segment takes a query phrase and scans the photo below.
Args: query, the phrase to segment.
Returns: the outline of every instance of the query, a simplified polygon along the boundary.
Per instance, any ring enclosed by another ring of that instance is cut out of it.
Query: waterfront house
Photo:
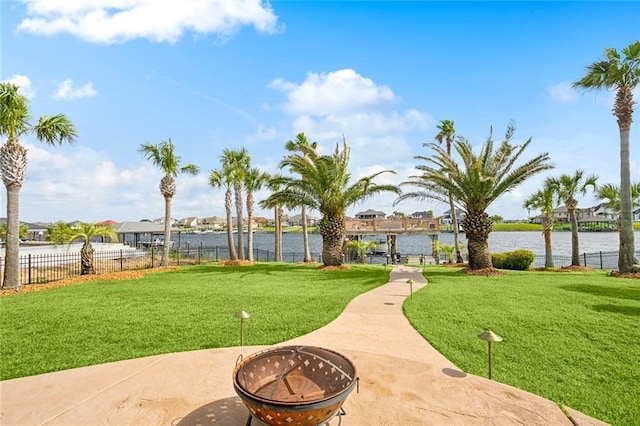
[[[413,218],[418,218],[423,219],[432,218],[433,216],[433,211],[417,211],[412,213],[411,213],[410,217]]]
[[[451,211],[450,209],[443,212],[443,213],[440,220],[440,224],[443,225],[451,225],[452,223],[452,216]],[[458,224],[460,224],[464,216],[464,212],[463,211],[459,209],[455,209],[455,213]]]
[[[288,221],[290,226],[302,226],[302,216],[301,214],[297,214],[290,217],[289,217]],[[314,218],[308,215],[307,215],[306,219],[308,227],[309,226],[315,226],[316,224],[320,219]]]
[[[362,220],[381,219],[385,219],[387,214],[381,211],[377,211],[372,209],[368,209],[368,210],[361,212],[355,214],[355,218],[358,219]]]
[[[177,222],[177,226],[184,228],[197,228],[199,224],[199,219],[195,217],[188,217],[183,219],[182,219]]]

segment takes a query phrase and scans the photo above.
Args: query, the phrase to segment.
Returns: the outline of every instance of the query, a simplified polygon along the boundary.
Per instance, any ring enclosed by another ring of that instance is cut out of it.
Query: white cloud
[[[90,82],[80,87],[73,87],[73,82],[71,79],[67,79],[60,83],[57,90],[53,96],[54,99],[65,100],[71,100],[95,96],[97,95],[97,93],[93,86],[93,83]]]
[[[36,34],[47,35],[66,33],[76,36],[86,41],[109,44],[140,38],[145,38],[153,41],[174,43],[187,31],[202,34],[214,33],[223,37],[229,36],[240,26],[251,25],[260,31],[269,33],[277,31],[277,18],[269,4],[258,0],[74,0],[23,0],[27,5],[27,18],[20,23],[18,29]]]
[[[576,90],[572,87],[571,83],[565,82],[555,84],[551,84],[547,86],[547,91],[551,99],[556,102],[563,103],[568,103],[575,102],[578,98]]]
[[[351,69],[344,69],[320,74],[310,72],[300,84],[277,79],[272,81],[271,87],[281,91],[287,96],[282,108],[293,116],[291,135],[303,132],[312,140],[316,140],[321,143],[319,149],[323,152],[328,152],[345,137],[351,149],[350,165],[352,169],[365,166],[379,167],[383,169],[391,168],[386,165],[414,155],[411,144],[406,140],[411,132],[423,132],[431,126],[433,121],[429,115],[414,109],[399,111],[394,109],[397,98],[389,87],[380,85]]]
[[[32,87],[30,79],[27,76],[15,74],[3,82],[7,82],[12,83],[19,87],[19,91],[28,99],[30,99],[36,96],[35,88]]]
[[[287,95],[286,112],[297,115],[325,115],[351,113],[378,108],[385,105],[389,105],[395,102],[395,96],[391,89],[386,86],[378,86],[372,80],[362,76],[352,69],[343,69],[337,71],[319,74],[309,73],[305,81],[300,84],[285,81],[281,79],[272,80],[271,86],[281,91]]]

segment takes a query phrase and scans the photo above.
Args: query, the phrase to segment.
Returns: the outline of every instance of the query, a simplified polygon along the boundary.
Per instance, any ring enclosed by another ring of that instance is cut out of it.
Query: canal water
[[[503,232],[493,231],[489,237],[489,248],[492,253],[510,251],[518,249],[528,249],[538,256],[544,256],[544,240],[542,232],[525,231],[521,232]],[[618,232],[579,232],[579,253],[617,252],[619,248]],[[397,240],[397,252],[402,254],[425,255],[431,254],[431,241],[429,236],[416,236],[398,235]],[[183,249],[187,245],[193,249],[201,245],[205,247],[227,247],[227,238],[226,233],[213,233],[209,234],[181,234],[180,239],[180,245]],[[552,232],[552,247],[554,256],[571,256],[571,231]],[[302,233],[284,233],[283,238],[283,253],[303,253]],[[274,233],[254,233],[254,248],[265,251],[274,251]],[[322,253],[322,237],[318,234],[309,234],[311,253]],[[446,245],[453,245],[453,233],[440,233],[439,240]],[[640,247],[640,232],[635,232],[635,239],[636,247]],[[460,241],[466,244],[466,239],[461,232]],[[173,235],[174,246],[178,244],[178,237]],[[247,239],[245,234],[244,243],[246,248]],[[376,237],[385,237],[381,235]]]

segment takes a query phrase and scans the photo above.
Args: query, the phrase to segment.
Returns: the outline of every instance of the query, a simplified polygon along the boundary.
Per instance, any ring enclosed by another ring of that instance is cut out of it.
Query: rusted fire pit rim
[[[297,345],[299,346],[283,346],[265,350],[255,353],[244,359],[239,358],[236,366],[233,372],[233,384],[237,394],[244,400],[258,406],[265,408],[281,407],[293,412],[302,411],[306,411],[312,409],[320,408],[334,404],[344,400],[356,385],[359,379],[357,378],[355,365],[345,356],[335,351],[321,347]],[[350,380],[350,383],[343,389],[331,395],[322,398],[305,401],[287,401],[277,400],[260,397],[244,389],[238,382],[238,372],[253,359],[269,354],[276,354],[280,353],[291,354],[292,352],[308,354],[319,358],[336,368]],[[332,353],[348,363],[353,371],[353,376],[345,372],[332,362],[313,352],[304,352],[305,348],[310,350],[317,349]]]

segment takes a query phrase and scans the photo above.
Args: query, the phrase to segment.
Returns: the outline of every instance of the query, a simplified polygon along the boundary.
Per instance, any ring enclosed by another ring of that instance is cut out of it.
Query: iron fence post
[[[31,278],[32,276],[31,263],[32,265],[31,259],[32,261],[32,256],[30,253],[28,256],[28,284],[32,284]]]
[[[602,271],[603,267],[603,258],[602,251],[599,252],[600,256],[600,268]]]

